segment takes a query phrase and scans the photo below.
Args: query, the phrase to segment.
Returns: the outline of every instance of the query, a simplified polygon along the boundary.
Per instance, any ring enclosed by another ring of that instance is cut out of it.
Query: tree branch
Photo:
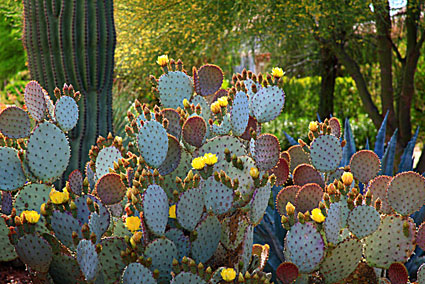
[[[392,47],[392,48],[396,54],[398,60],[402,63],[406,62],[405,61],[405,58],[402,57],[398,49],[398,47],[397,47],[392,39],[390,39]]]

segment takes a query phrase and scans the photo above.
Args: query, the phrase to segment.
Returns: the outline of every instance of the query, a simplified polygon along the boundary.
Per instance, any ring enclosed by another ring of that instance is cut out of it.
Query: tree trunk
[[[328,48],[324,47],[320,49],[321,63],[321,87],[319,97],[320,97],[318,113],[321,119],[329,118],[332,113],[333,115],[334,105],[333,101],[334,97],[334,93],[335,83],[337,72],[337,59],[331,52]]]

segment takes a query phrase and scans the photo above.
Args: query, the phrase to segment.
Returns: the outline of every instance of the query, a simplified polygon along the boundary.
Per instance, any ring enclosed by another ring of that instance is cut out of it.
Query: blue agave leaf
[[[413,153],[416,142],[419,132],[419,127],[417,127],[416,131],[413,137],[412,138],[408,143],[402,155],[400,165],[399,163],[398,173],[406,171],[411,171],[413,168]]]
[[[369,150],[370,148],[369,144],[369,140],[367,137],[366,141],[365,150]]]
[[[294,138],[284,131],[283,132],[284,134],[288,140],[291,145],[298,145],[298,143]]]
[[[389,112],[387,110],[387,112],[384,119],[381,124],[380,128],[377,134],[376,139],[374,151],[378,156],[381,160],[384,154],[384,148],[386,133],[386,128],[388,116]]]
[[[318,122],[321,123],[322,122],[320,116],[318,112],[316,113]]]
[[[381,160],[381,171],[380,169],[379,175],[385,175],[392,176],[393,174],[394,161],[395,157],[397,141],[398,129],[396,129],[393,134],[389,142],[385,151],[384,155]]]
[[[343,157],[340,166],[344,166],[348,165],[352,155],[356,152],[356,148],[354,138],[348,117],[345,121],[344,134],[344,139],[346,140],[346,144],[343,149]]]

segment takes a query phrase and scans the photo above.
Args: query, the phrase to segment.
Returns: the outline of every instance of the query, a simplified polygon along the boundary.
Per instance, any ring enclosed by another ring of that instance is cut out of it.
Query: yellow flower
[[[218,159],[216,155],[217,154],[208,153],[206,154],[205,154],[203,158],[204,158],[204,162],[208,165],[210,165],[210,166],[215,164],[216,162],[217,164]]]
[[[217,100],[217,101],[220,107],[224,107],[228,105],[228,101],[227,97],[222,97]]]
[[[34,224],[38,222],[40,218],[40,214],[36,211],[32,210],[33,211],[23,211],[20,216],[22,220],[25,216],[26,221],[29,223]]]
[[[309,130],[313,132],[317,131],[318,128],[317,123],[318,122],[310,122],[309,126]]]
[[[126,220],[125,226],[131,231],[133,232],[139,230],[141,225],[141,221],[139,217],[133,216],[129,217],[127,217]]]
[[[69,193],[65,187],[62,192],[56,191],[53,187],[49,195],[49,197],[52,203],[57,204],[62,204],[68,201],[69,199]]]
[[[229,282],[233,281],[236,277],[236,273],[234,269],[232,268],[226,268],[221,271],[221,275],[224,281]]]
[[[166,55],[161,55],[163,56],[159,56],[157,60],[157,63],[162,67],[167,65],[169,61],[168,56]]]
[[[197,157],[199,158],[195,158],[192,162],[192,167],[195,169],[200,170],[204,168],[205,166],[205,162],[204,157]]]
[[[218,102],[216,102],[212,104],[210,108],[213,113],[216,114],[220,112],[220,106]]]
[[[288,202],[286,206],[286,211],[288,215],[293,215],[295,212],[295,206],[290,202]]]
[[[47,212],[45,208],[46,204],[47,203],[43,203],[40,207],[40,213],[43,215],[47,215]]]
[[[256,167],[252,167],[250,170],[250,175],[253,179],[257,179],[259,176],[259,172],[257,168]]]
[[[272,70],[272,76],[277,77],[275,78],[279,78],[283,77],[284,73],[282,69],[283,68],[275,67]]]
[[[352,173],[348,172],[344,172],[344,173],[341,178],[344,184],[344,185],[348,186],[352,184],[353,180],[353,176]]]
[[[318,208],[314,208],[316,209],[313,209],[311,213],[311,217],[315,222],[320,223],[324,222],[326,218],[322,213],[320,209]]]
[[[169,218],[177,219],[176,218],[176,205],[171,205],[173,206],[169,207]]]
[[[184,107],[186,108],[190,107],[190,104],[188,100],[186,99],[184,99],[183,102]]]

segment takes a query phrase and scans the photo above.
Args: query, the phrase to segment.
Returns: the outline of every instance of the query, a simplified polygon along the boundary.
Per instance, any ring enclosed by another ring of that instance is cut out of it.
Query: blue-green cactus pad
[[[101,238],[106,231],[107,229],[106,224],[104,224],[105,220],[105,219],[101,217],[98,213],[94,212],[90,215],[90,219],[88,224],[91,232],[95,233],[96,235],[96,243],[99,243],[101,239]],[[108,224],[109,226],[109,221]]]
[[[89,209],[87,203],[87,198],[89,198],[94,202],[98,204],[99,208],[99,215],[100,219],[96,222],[99,224],[100,228],[101,231],[105,231],[108,229],[110,222],[110,214],[108,210],[100,201],[100,200],[95,197],[91,195],[84,195],[79,197],[74,201],[77,207],[77,218],[80,222],[81,224],[88,223],[89,223],[89,216],[92,214]]]
[[[212,131],[218,135],[227,135],[230,131],[232,126],[230,120],[230,114],[225,114],[222,121],[220,125],[214,124],[212,126]]]
[[[49,273],[55,283],[64,283],[75,284],[84,282],[84,277],[75,258],[71,256],[63,254],[54,254],[51,264],[50,263]]]
[[[77,260],[79,264],[80,268],[84,275],[87,281],[91,281],[95,280],[98,273],[100,269],[100,265],[97,252],[95,247],[90,240],[82,239],[79,243],[77,249]]]
[[[206,100],[205,99],[205,98],[199,95],[193,97],[191,103],[195,105],[195,108],[198,104],[201,108],[201,114],[200,114],[204,119],[207,123],[209,119],[212,118],[212,113],[210,107],[210,106]]]
[[[180,144],[178,140],[173,136],[169,134],[168,135],[168,149],[166,158],[164,161],[158,168],[160,175],[166,175],[172,173],[178,166],[180,162],[182,153],[182,149]]]
[[[256,166],[254,161],[251,157],[247,156],[242,156],[238,157],[242,162],[243,164],[243,168],[242,170],[235,167],[230,163],[224,160],[223,160],[216,164],[215,169],[220,170],[222,169],[226,174],[228,176],[233,180],[237,178],[239,182],[238,191],[243,195],[247,195],[251,196],[255,189],[253,180],[249,174],[250,169]]]
[[[72,232],[74,231],[78,233],[79,237],[81,237],[81,228],[82,224],[69,213],[67,212],[54,211],[51,218],[51,225],[57,239],[61,241],[65,246],[74,248],[72,237]]]
[[[252,113],[260,123],[268,122],[274,120],[281,112],[283,108],[285,99],[285,95],[283,91],[279,87],[270,85],[265,88],[259,89],[256,94],[252,97],[251,102]]]
[[[143,196],[143,217],[146,224],[149,229],[153,232],[158,235],[163,235],[168,221],[169,208],[167,195],[163,189],[158,185],[150,185],[145,192]]]
[[[248,125],[249,117],[249,108],[248,99],[247,95],[243,92],[238,92],[235,96],[232,107],[231,114],[231,121],[233,134],[236,136],[241,136],[245,131]]]
[[[193,274],[189,272],[180,272],[171,282],[171,284],[207,284],[201,277],[195,274]]]
[[[245,273],[247,270],[251,262],[252,253],[252,249],[254,237],[254,228],[253,226],[249,226],[246,230],[245,235],[243,242],[242,248],[242,252],[238,260],[243,262],[242,272]],[[236,265],[237,263],[233,264]]]
[[[126,249],[127,247],[123,238],[112,237],[110,238],[105,238],[101,240],[102,251],[100,252],[98,256],[101,266],[101,271],[105,277],[105,284],[114,284],[116,280],[120,278],[123,270],[126,266],[123,261],[120,254],[121,251]]]
[[[43,184],[28,184],[22,188],[16,196],[14,204],[14,207],[16,210],[17,215],[20,215],[23,211],[28,210],[34,210],[40,213],[40,206],[45,203],[49,200],[49,194],[52,188],[53,187]]]
[[[178,250],[178,259],[180,260],[185,256],[189,255],[190,249],[190,244],[189,237],[184,235],[184,234],[181,230],[174,228],[172,228],[165,233],[165,237],[171,240],[176,246]]]
[[[326,183],[327,184],[333,183],[336,180],[340,180],[341,177],[345,171],[341,168],[339,168],[332,172],[330,172],[327,178]]]
[[[57,122],[60,128],[65,131],[69,131],[73,129],[77,125],[79,114],[78,110],[78,106],[74,98],[67,96],[62,96],[56,101],[54,113]]]
[[[233,190],[222,183],[221,182],[217,182],[213,176],[212,176],[206,180],[202,183],[202,190],[204,194],[204,200],[207,211],[211,211],[215,214],[219,215],[228,212],[232,208],[233,198]]]
[[[257,166],[260,171],[268,170],[276,166],[279,160],[280,152],[280,144],[276,136],[269,134],[262,134],[255,140],[254,149],[255,150],[251,150],[252,154]]]
[[[90,166],[90,163],[88,162],[85,167],[85,174],[88,180],[89,184],[89,189],[93,191],[95,186],[96,180],[95,174]]]
[[[15,106],[10,106],[0,111],[0,133],[9,138],[15,139],[28,137],[30,133],[31,129],[31,125],[29,116],[27,112],[20,108]]]
[[[28,141],[27,148],[27,156],[29,168],[33,174],[43,181],[48,181],[55,180],[60,177],[67,168],[70,157],[70,149],[68,141],[64,133],[55,125],[46,121],[37,126],[33,131]]]
[[[1,190],[0,200],[1,198],[1,203],[0,212],[6,215],[10,215],[13,207],[13,200],[12,196],[10,192],[2,191]]]
[[[321,135],[314,139],[310,146],[310,155],[313,166],[318,170],[322,172],[328,172],[336,170],[338,167],[342,158],[342,148],[338,138],[332,135]]]
[[[380,215],[374,207],[366,205],[358,206],[351,211],[348,220],[348,227],[353,234],[358,238],[361,239],[371,234],[377,230],[380,224]]]
[[[419,283],[420,284],[425,284],[425,264],[422,264],[419,268],[417,272],[417,279]]]
[[[190,169],[192,168],[191,164],[192,160],[192,156],[189,152],[184,149],[182,149],[180,162],[177,168],[171,173],[164,176],[164,181],[163,188],[166,192],[168,197],[171,199],[173,198],[172,192],[176,189],[176,184],[175,182],[176,176],[181,177],[185,177]]]
[[[204,201],[203,192],[198,188],[193,188],[186,191],[181,194],[178,202],[176,208],[176,214],[177,220],[182,227],[190,231],[194,229],[198,223],[202,215],[204,207]]]
[[[321,235],[314,226],[310,223],[300,224],[302,223],[297,222],[291,229],[288,233],[286,239],[286,248],[289,253],[291,261],[299,268],[300,272],[305,273],[309,273],[315,270],[322,260],[325,255],[325,249],[324,242]]]
[[[130,263],[125,269],[123,274],[122,277],[122,284],[156,284],[157,282],[154,278],[152,272],[147,268],[141,264],[139,263]]]
[[[176,109],[179,107],[183,108],[183,100],[185,99],[190,100],[193,93],[193,82],[191,78],[183,72],[179,71],[171,71],[166,74],[164,74],[159,78],[158,85],[159,97],[161,104],[163,108],[171,108]]]
[[[216,154],[218,158],[218,161],[224,160],[224,153],[225,147],[229,149],[232,155],[234,154],[237,156],[242,156],[246,154],[244,149],[245,149],[244,145],[234,136],[220,136],[207,141],[199,150],[197,156],[202,156],[208,153]]]
[[[196,227],[197,237],[192,243],[192,256],[195,261],[204,263],[210,259],[214,254],[220,241],[221,233],[221,225],[219,221],[216,216],[209,216],[204,220]]]
[[[165,108],[167,109],[162,109],[162,113],[164,118],[168,120],[169,123],[167,129],[167,133],[173,136],[179,141],[180,139],[182,128],[180,124],[181,115],[175,110],[170,108]]]
[[[120,217],[113,217],[113,219],[112,221],[114,225],[113,231],[113,235],[117,237],[123,237],[127,235],[127,236],[131,237],[132,235],[131,231],[128,230],[125,225],[123,221]]]
[[[52,121],[56,121],[54,113],[55,109],[55,107],[52,100],[47,92],[44,92],[44,97],[46,105],[47,112],[49,116]]]
[[[48,271],[50,264],[52,260],[52,249],[48,242],[41,237],[35,234],[28,234],[20,238],[15,247],[20,259],[33,270],[39,272],[44,273]]]
[[[110,172],[109,168],[113,169],[114,168],[113,164],[114,162],[118,162],[118,160],[122,158],[122,154],[120,152],[117,148],[113,146],[109,146],[104,148],[100,150],[96,159],[95,165],[96,169],[96,178],[99,179],[104,175],[108,174]]]
[[[240,245],[244,238],[246,229],[249,225],[249,221],[245,214],[236,214],[225,218],[221,222],[222,226],[221,243],[224,247],[230,250],[234,250]]]
[[[165,160],[167,155],[168,149],[168,136],[166,131],[160,123],[156,121],[149,121],[144,124],[137,137],[139,150],[146,163],[150,166],[156,168],[160,166]]]
[[[256,189],[253,195],[250,206],[249,217],[251,222],[254,226],[258,225],[261,221],[263,217],[268,204],[269,198],[270,198],[271,188],[269,184],[266,184],[266,185],[260,188]]]
[[[348,215],[350,211],[349,210],[345,202],[346,201],[342,201],[337,203],[331,203],[330,207],[327,213],[328,214],[325,220],[324,225],[324,229],[326,236],[327,241],[336,244],[338,240],[340,233],[341,228],[345,226]]]
[[[172,260],[178,258],[178,252],[177,248],[173,242],[165,238],[160,238],[162,239],[157,239],[148,244],[145,250],[145,258],[152,258],[152,264],[150,268],[152,272],[153,271],[158,268],[159,274],[158,283],[167,283],[171,280]]]
[[[42,88],[39,83],[35,81],[31,81],[26,85],[25,89],[24,98],[25,104],[27,107],[28,111],[35,120],[39,122],[44,118],[45,110],[46,112],[45,92]]]
[[[1,262],[5,261],[10,261],[16,258],[17,256],[16,252],[15,251],[15,247],[11,244],[8,236],[9,232],[8,226],[3,218],[0,218],[0,246],[2,249],[0,256],[0,260]]]
[[[23,186],[26,182],[26,178],[19,159],[17,155],[18,152],[15,149],[7,147],[0,147],[0,190],[5,190],[12,191]]]
[[[262,87],[262,85],[257,82],[258,83],[256,83],[251,79],[247,79],[243,81],[247,90],[247,94],[249,97],[249,114],[250,116],[254,116],[253,112],[252,101],[252,100],[255,95],[255,94],[252,90],[252,85],[256,85],[257,91],[261,89]]]

